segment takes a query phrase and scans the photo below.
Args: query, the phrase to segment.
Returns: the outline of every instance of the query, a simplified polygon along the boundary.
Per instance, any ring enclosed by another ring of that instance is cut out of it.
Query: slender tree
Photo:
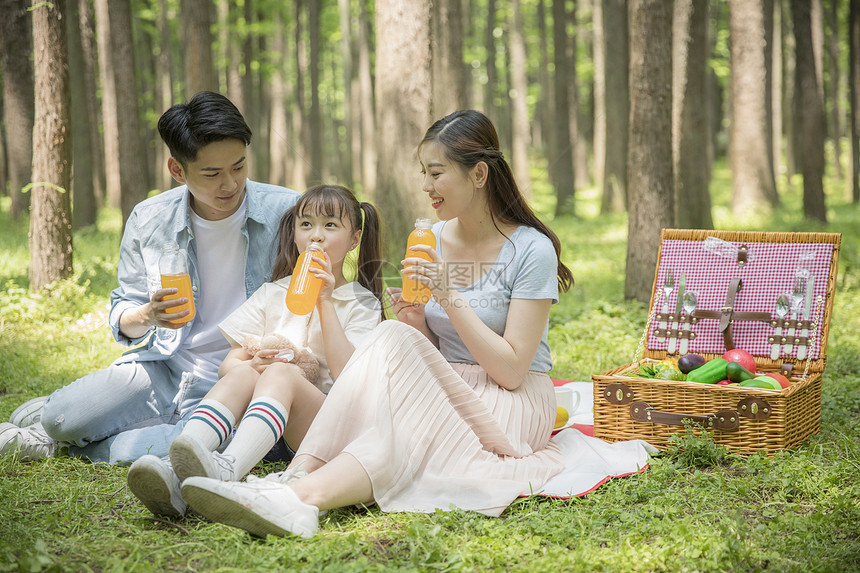
[[[531,197],[531,179],[529,171],[529,163],[528,152],[530,141],[530,125],[528,109],[528,88],[527,65],[524,22],[520,0],[511,0],[510,24],[511,38],[510,45],[511,71],[513,92],[512,101],[512,158],[511,162],[513,171],[521,190],[526,198]]]
[[[574,183],[573,146],[568,118],[571,112],[569,87],[572,80],[573,70],[565,48],[567,40],[566,25],[567,20],[564,0],[552,0],[554,54],[553,54],[555,73],[553,78],[556,116],[554,140],[556,147],[551,162],[550,173],[554,175],[554,184],[557,201],[555,211],[556,215],[575,214],[574,203]]]
[[[432,32],[430,37],[432,54],[431,68],[433,76],[432,113],[433,117],[442,117],[462,108],[466,99],[465,86],[465,67],[463,63],[463,31],[462,0],[435,0],[432,4],[433,11],[431,20]]]
[[[829,132],[833,143],[834,155],[833,163],[834,167],[834,174],[837,179],[843,179],[842,158],[842,122],[841,99],[841,72],[839,64],[839,8],[840,2],[836,0],[829,0],[827,35],[827,64],[829,81],[825,86],[828,92],[824,100],[830,102],[830,112]]]
[[[647,302],[650,298],[658,254],[661,228],[673,226],[674,203],[671,130],[672,126],[672,73],[670,64],[672,55],[672,4],[661,0],[630,0],[630,132],[628,158],[628,173],[636,175],[629,180],[628,243],[626,265],[625,298]]]
[[[681,228],[713,228],[709,187],[709,169],[706,146],[702,144],[708,139],[706,108],[707,104],[706,88],[708,68],[707,63],[708,43],[707,39],[708,5],[707,0],[676,0],[675,5],[673,40],[673,153],[675,165],[675,221]]]
[[[71,160],[71,139],[69,131],[71,110],[65,22],[65,0],[35,4],[32,10],[33,27],[35,106],[35,122],[33,130],[32,201],[30,223],[30,289],[37,290],[56,280],[72,275],[73,249],[71,226],[70,176]]]
[[[3,78],[3,120],[6,131],[9,189],[11,200],[10,214],[14,220],[27,212],[31,196],[21,191],[31,180],[31,171],[33,160],[34,88],[33,69],[30,59],[32,43],[31,21],[27,8],[30,3],[25,0],[0,0],[0,72]]]
[[[285,66],[287,54],[286,50],[285,31],[286,27],[283,16],[283,8],[279,5],[275,5],[271,14],[273,25],[270,37],[272,44],[271,58],[273,63],[269,85],[271,96],[271,107],[269,131],[271,135],[269,142],[270,169],[268,179],[272,184],[285,185],[301,188],[304,184],[304,180],[289,179],[287,170],[290,136],[287,124],[287,87],[285,79]]]
[[[110,208],[120,208],[121,194],[119,155],[118,147],[119,143],[115,77],[113,66],[109,4],[108,0],[94,0],[94,11],[96,19],[96,30],[98,49],[98,60],[101,89],[101,95],[105,180],[105,202]]]
[[[770,109],[770,96],[768,92],[766,59],[765,54],[767,47],[763,0],[729,0],[732,78],[731,85],[732,108],[730,150],[733,186],[731,204],[732,212],[742,217],[771,208],[778,203],[772,160],[772,139],[768,124]]]
[[[367,0],[359,0],[358,51],[358,74],[359,78],[361,127],[361,179],[363,188],[371,198],[375,197],[377,158],[376,133],[375,98],[373,72],[371,64],[372,42],[372,18],[368,17]]]
[[[181,30],[183,34],[183,46],[186,94],[188,98],[201,91],[218,89],[214,68],[212,48],[214,41],[211,29],[213,20],[213,5],[209,0],[180,0],[182,20]]]
[[[395,0],[376,0],[376,31],[377,45],[387,47],[376,54],[376,108],[378,112],[378,164],[375,202],[381,209],[389,239],[386,243],[391,252],[389,259],[399,256],[415,217],[428,212],[427,202],[420,190],[420,178],[416,176],[415,148],[431,122],[431,57],[430,46],[431,0],[415,0],[405,3]]]
[[[595,155],[603,155],[602,185],[598,186],[598,190],[601,194],[601,212],[622,211],[627,206],[627,162],[629,126],[629,55],[628,0],[597,0],[601,8],[603,27],[603,38],[595,48],[595,52],[600,51],[604,54],[605,73],[601,75],[605,85],[603,99],[604,103],[605,143],[603,150],[595,148]],[[602,79],[596,69],[596,82]]]
[[[486,55],[486,79],[484,101],[484,106],[485,114],[492,119],[497,119],[496,104],[496,93],[498,81],[498,75],[496,61],[496,37],[495,37],[497,13],[497,7],[496,0],[487,0],[487,15],[486,19],[487,25],[484,41],[484,47]]]
[[[820,75],[816,70],[813,43],[811,5],[805,0],[792,0],[792,11],[796,49],[796,62],[795,91],[797,95],[796,106],[796,114],[799,130],[802,135],[798,142],[801,148],[801,172],[803,176],[803,203],[804,213],[807,218],[827,223],[823,184],[824,168],[824,123],[825,119],[822,98],[822,90],[818,81]]]
[[[850,100],[850,120],[851,158],[851,175],[850,198],[855,203],[860,202],[860,0],[850,0],[849,15],[849,75],[848,79]]]
[[[90,138],[87,101],[90,97],[86,84],[86,75],[84,69],[84,57],[78,4],[81,0],[67,0],[68,16],[66,23],[68,42],[68,53],[71,89],[71,111],[73,146],[73,175],[72,188],[74,200],[72,215],[73,228],[82,228],[96,223],[97,205],[94,187],[95,178],[93,170],[93,160],[94,152]]]
[[[353,187],[355,181],[359,176],[357,170],[360,160],[360,147],[359,132],[356,128],[357,106],[357,93],[354,89],[355,75],[353,40],[352,11],[351,2],[347,0],[338,0],[338,12],[341,31],[340,54],[341,59],[344,103],[344,123],[346,151],[341,158],[344,164],[342,175],[347,186]]]
[[[325,130],[323,124],[319,93],[320,81],[320,2],[311,0],[308,4],[308,28],[309,56],[308,63],[310,83],[309,137],[311,156],[310,154],[313,179],[310,183],[316,184],[328,179],[328,167],[325,162],[323,150]]]

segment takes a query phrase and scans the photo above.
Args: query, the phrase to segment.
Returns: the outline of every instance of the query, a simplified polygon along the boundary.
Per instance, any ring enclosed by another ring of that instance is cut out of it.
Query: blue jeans
[[[115,464],[131,462],[146,454],[166,457],[171,442],[181,431],[186,421],[202,399],[215,384],[215,380],[206,380],[176,368],[170,360],[113,364],[106,369],[87,375],[56,391],[49,396],[45,404],[41,422],[48,435],[69,446],[69,453],[92,461]]]

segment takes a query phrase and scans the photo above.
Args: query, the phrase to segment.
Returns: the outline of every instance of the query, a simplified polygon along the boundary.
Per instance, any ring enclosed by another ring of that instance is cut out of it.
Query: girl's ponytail
[[[383,290],[380,223],[378,212],[372,204],[367,202],[361,202],[359,206],[364,215],[363,229],[359,249],[359,255],[357,263],[357,282],[372,292],[377,299],[382,302]],[[382,320],[385,320],[385,314],[383,309],[381,312]]]

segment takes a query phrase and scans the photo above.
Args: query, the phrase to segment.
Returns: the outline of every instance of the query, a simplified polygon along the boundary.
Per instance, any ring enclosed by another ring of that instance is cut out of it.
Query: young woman
[[[549,308],[574,281],[570,272],[560,261],[559,240],[527,206],[501,153],[494,126],[481,112],[460,110],[431,125],[417,151],[423,175],[423,190],[441,220],[434,227],[438,248],[420,247],[433,259],[405,258],[403,274],[429,286],[435,298],[425,305],[406,304],[400,297],[400,289],[389,290],[398,321],[385,321],[350,359],[313,423],[287,472],[244,483],[188,478],[181,491],[194,510],[215,521],[237,526],[257,535],[290,533],[308,537],[317,532],[319,511],[374,500],[383,511],[432,511],[452,506],[497,516],[519,495],[535,491],[564,467],[560,452],[550,439],[556,409],[553,386],[547,373],[552,367],[547,338]]]
[[[201,402],[178,437],[171,443],[169,460],[150,455],[137,459],[128,472],[129,489],[156,515],[183,516],[186,508],[179,491],[181,481],[190,476],[206,476],[222,480],[240,479],[253,468],[282,436],[291,448],[297,449],[328,392],[358,344],[380,322],[382,287],[378,213],[370,203],[359,203],[347,188],[325,184],[308,190],[282,219],[279,248],[271,282],[265,284],[218,326],[233,346],[219,370],[221,378]],[[321,269],[310,268],[324,283],[314,312],[307,316],[297,316],[286,309],[285,298],[299,254],[313,242],[323,248],[326,257],[314,256]],[[251,354],[242,343],[247,336],[259,337],[278,334],[300,347],[308,346],[319,361],[319,379],[310,382],[296,364],[278,356],[279,349],[260,349]],[[343,268],[346,255],[360,244],[357,282],[346,281]],[[237,419],[243,420],[223,454],[216,451],[229,437]]]

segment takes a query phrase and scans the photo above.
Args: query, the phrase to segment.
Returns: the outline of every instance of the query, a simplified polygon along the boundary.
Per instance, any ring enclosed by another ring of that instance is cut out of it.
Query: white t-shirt
[[[245,219],[246,204],[244,200],[237,212],[222,220],[205,220],[190,210],[191,226],[196,246],[200,292],[196,293],[196,316],[186,339],[187,343],[175,354],[175,360],[183,369],[208,379],[217,379],[219,366],[229,350],[218,328],[220,322],[246,300],[245,275],[245,245],[242,233],[242,226]]]
[[[320,362],[320,378],[314,384],[327,394],[333,383],[325,354],[319,315],[316,308],[307,316],[297,316],[287,310],[285,301],[291,275],[275,282],[264,283],[254,294],[219,325],[220,330],[231,344],[239,347],[247,336],[261,337],[272,334],[279,334],[292,341],[296,346],[309,348]],[[337,316],[348,340],[357,348],[369,332],[379,324],[381,317],[381,304],[372,293],[356,282],[350,282],[334,289],[332,299]]]

